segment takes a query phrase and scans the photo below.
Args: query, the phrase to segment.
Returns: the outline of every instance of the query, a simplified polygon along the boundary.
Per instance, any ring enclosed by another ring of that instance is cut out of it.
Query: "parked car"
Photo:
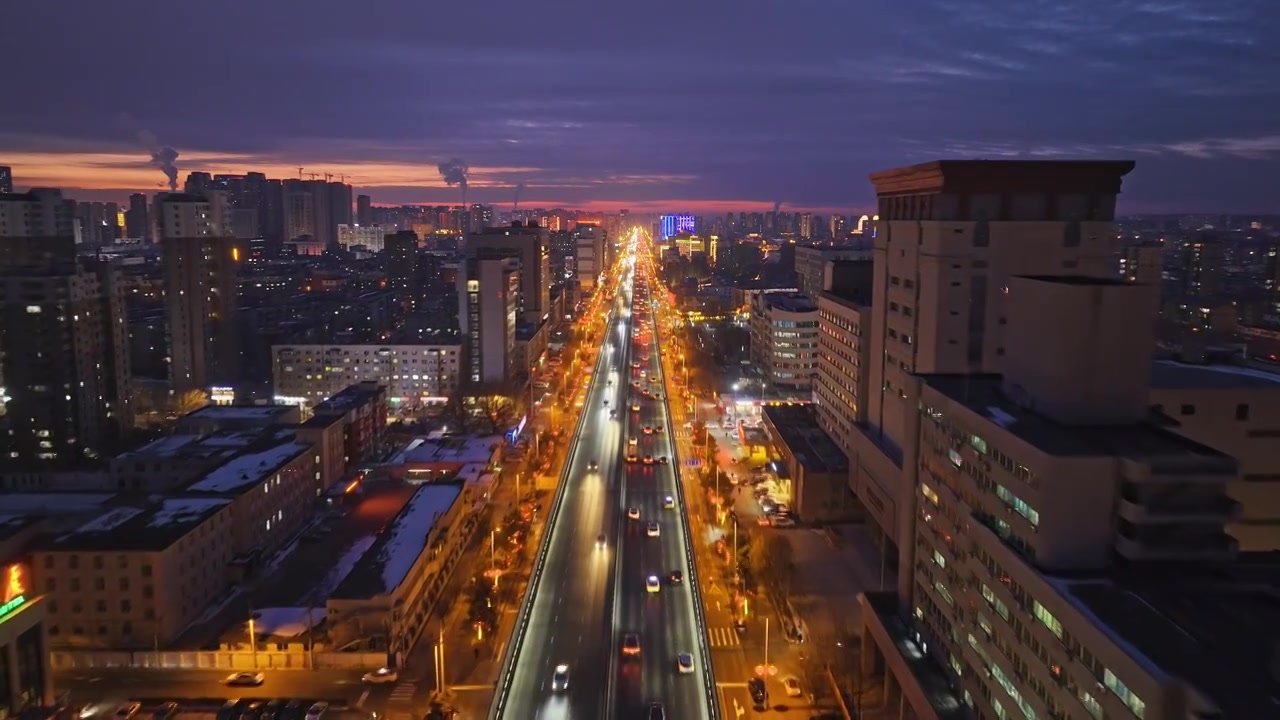
[[[238,672],[225,677],[224,684],[230,686],[251,686],[255,687],[263,684],[265,679],[264,673],[259,672],[255,673],[249,672]]]
[[[365,674],[362,679],[364,683],[373,684],[380,684],[393,683],[398,680],[398,671],[392,668],[386,667],[382,667],[377,670]]]

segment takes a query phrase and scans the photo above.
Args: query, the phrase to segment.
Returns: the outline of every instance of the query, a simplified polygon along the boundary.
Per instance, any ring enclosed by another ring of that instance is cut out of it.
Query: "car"
[[[588,471],[594,471],[598,470],[598,462],[594,459],[588,462]]]
[[[670,584],[674,585],[678,585],[682,584],[683,580],[683,573],[679,570],[675,570],[670,573],[668,577]]]
[[[765,527],[770,527],[770,520],[767,516],[761,515],[756,520],[758,526]]]
[[[638,457],[636,453],[629,453],[626,459],[627,463],[634,463],[638,462]]]
[[[362,679],[364,683],[374,684],[395,683],[398,679],[398,671],[392,668],[387,667],[383,667],[379,669],[365,674]]]
[[[325,713],[329,707],[327,702],[319,701],[311,705],[308,709],[306,715],[306,720],[319,720]]]
[[[115,720],[128,720],[136,715],[141,709],[141,703],[135,702],[129,702],[118,707],[114,714]]]
[[[640,520],[640,510],[636,507],[629,507],[627,511],[627,518],[634,520]]]
[[[265,679],[264,673],[238,672],[227,676],[224,680],[224,684],[230,686],[258,686],[262,685]]]
[[[610,400],[606,399],[604,400],[603,401],[603,406],[606,407],[609,405],[609,401]]]
[[[673,496],[669,495],[666,495],[663,500],[663,505],[664,509],[674,509],[675,505]]]
[[[562,692],[568,690],[569,682],[569,668],[567,664],[559,664],[553,670],[551,687],[553,692]]]
[[[630,437],[628,441],[629,446],[633,447],[637,445],[639,440],[635,437]]]
[[[656,434],[661,434],[663,431],[663,426],[661,425],[657,425],[653,426],[653,432]]]
[[[651,703],[647,712],[647,720],[666,720],[666,715],[664,706],[659,703]]]
[[[759,706],[764,705],[767,701],[768,696],[766,687],[764,681],[760,678],[754,677],[749,679],[747,684],[749,693],[753,701]]]
[[[261,701],[252,701],[239,707],[239,720],[257,720],[265,709],[265,704]]]
[[[660,582],[658,576],[650,574],[646,579],[646,591],[649,593],[656,593],[660,592]]]
[[[647,537],[660,537],[660,528],[658,522],[649,522],[647,526]]]
[[[641,370],[640,374],[641,378],[645,378],[647,375],[647,370]]]
[[[643,459],[643,463],[647,465],[651,465],[655,463],[654,457],[650,454],[646,454]]]
[[[626,633],[623,638],[621,649],[622,654],[630,656],[636,656],[641,654],[641,645],[638,635],[634,633]]]
[[[798,698],[802,696],[802,692],[800,684],[798,680],[795,676],[787,676],[782,681],[785,692],[788,697]]]
[[[651,426],[644,426],[643,431],[644,434],[649,435],[653,434],[653,427]]]
[[[638,402],[633,402],[631,406],[630,407],[633,412],[639,412],[640,410],[640,406]]]
[[[631,363],[631,367],[634,369],[638,369],[640,367],[640,363],[637,361],[635,361]]]
[[[607,543],[606,535],[603,532],[598,534],[596,541],[596,548],[604,548]]]
[[[667,456],[662,456],[657,459],[658,464],[666,465],[669,461]]]
[[[615,420],[618,418],[617,411],[615,410],[610,412],[610,419]]]
[[[770,520],[771,527],[780,528],[787,528],[794,527],[796,524],[794,520],[788,515],[774,515]]]
[[[695,672],[693,657],[690,653],[681,653],[677,655],[676,662],[679,674],[690,674]]]
[[[169,720],[179,713],[179,703],[171,701],[162,704],[154,711],[153,716],[154,720]],[[264,717],[267,715],[264,712]]]

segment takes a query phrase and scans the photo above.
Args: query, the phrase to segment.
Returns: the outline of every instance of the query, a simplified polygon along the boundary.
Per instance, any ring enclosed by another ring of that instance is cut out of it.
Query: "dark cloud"
[[[0,107],[0,152],[94,147],[118,151],[129,144],[110,119],[128,112],[188,158],[198,151],[269,158],[289,164],[420,162],[425,181],[450,157],[464,157],[476,171],[472,199],[510,203],[516,183],[527,183],[524,200],[748,200],[767,205],[784,196],[789,207],[866,205],[869,171],[941,156],[1132,157],[1140,162],[1125,192],[1131,208],[1269,210],[1280,159],[1280,3],[1275,0],[860,0],[737,0],[731,4],[663,0],[619,5],[585,0],[491,0],[481,3],[313,0],[305,4],[239,1],[190,5],[137,0],[17,3],[5,10],[3,43],[7,58],[39,60],[39,71],[9,73],[7,97],[23,99]],[[375,190],[388,201],[456,198],[457,189]],[[485,181],[484,168],[516,168]]]

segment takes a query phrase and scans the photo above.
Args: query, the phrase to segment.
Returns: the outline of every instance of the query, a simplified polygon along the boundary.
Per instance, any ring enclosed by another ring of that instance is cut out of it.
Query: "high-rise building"
[[[417,234],[410,230],[403,230],[393,234],[385,235],[384,246],[386,253],[386,276],[388,289],[396,295],[404,309],[412,309],[419,295],[416,280],[416,266],[419,240]]]
[[[695,216],[686,214],[662,215],[659,222],[659,241],[664,242],[674,236],[684,232],[692,234],[697,232]]]
[[[14,189],[12,171],[9,166],[0,165],[0,193],[13,193]]]
[[[469,258],[516,258],[520,264],[520,316],[523,323],[537,327],[547,319],[550,311],[550,289],[552,282],[550,266],[550,235],[546,229],[532,221],[528,224],[514,223],[508,227],[490,228],[471,236],[468,241],[467,253]]]
[[[818,350],[818,310],[812,299],[799,293],[757,293],[751,297],[751,354],[754,364],[761,372],[767,387],[786,390],[806,390],[811,388],[817,372]]]
[[[827,264],[834,261],[857,260],[869,260],[872,254],[869,249],[864,250],[855,248],[842,247],[808,246],[795,246],[795,271],[797,284],[801,292],[816,299],[823,289],[823,279]]]
[[[240,344],[236,331],[238,300],[237,276],[243,250],[230,233],[231,213],[225,194],[217,190],[198,195],[161,193],[157,196],[156,205],[163,265],[170,355],[170,386],[176,394],[198,389],[206,391],[213,385],[233,386],[239,380]]]
[[[1163,251],[1160,243],[1139,243],[1125,246],[1121,251],[1118,266],[1118,274],[1124,281],[1160,285],[1163,271],[1162,260]]]
[[[142,193],[135,193],[130,195],[129,202],[129,208],[125,213],[125,233],[127,238],[133,240],[140,240],[144,242],[151,242],[151,229],[148,216],[148,205],[146,195]]]
[[[358,195],[356,199],[356,224],[363,226],[374,225],[371,198],[369,195]]]
[[[340,224],[337,229],[338,244],[345,248],[357,246],[363,246],[371,252],[381,252],[385,245],[385,237],[389,234],[387,227],[380,225],[354,225]]]
[[[1186,243],[1182,250],[1181,278],[1181,293],[1184,297],[1207,299],[1216,296],[1219,291],[1220,279],[1224,264],[1222,243],[1215,237],[1208,234],[1203,234]]]
[[[36,190],[22,195],[0,194],[0,466],[32,470],[72,467],[82,462],[101,458],[114,451],[133,422],[123,293],[108,262],[77,257],[70,209],[57,190]]]
[[[512,367],[515,355],[517,315],[522,282],[520,261],[513,257],[470,257],[465,262],[463,271],[458,273],[459,323],[465,349],[466,379],[473,386],[483,385],[494,386],[505,384],[517,369]]]
[[[337,225],[342,224],[352,224],[352,189],[348,184],[318,180],[285,180],[283,186],[285,241],[294,240],[307,235],[315,241],[327,247],[337,243]]]
[[[1122,177],[1132,169],[1133,162],[1077,161],[941,161],[872,174],[879,205],[874,251],[874,285],[869,326],[863,328],[871,343],[865,425],[858,428],[853,459],[855,491],[876,525],[905,557],[911,543],[912,482],[902,460],[905,445],[913,440],[907,427],[917,413],[904,388],[914,373],[982,372],[999,369],[1011,343],[1025,341],[1006,334],[1008,278],[1018,274],[1075,275],[1113,279],[1118,242],[1112,220]],[[912,573],[908,564],[900,577],[909,583]]]
[[[579,290],[590,292],[594,289],[600,276],[604,272],[605,232],[599,225],[579,225],[573,232],[575,243],[575,268]]]

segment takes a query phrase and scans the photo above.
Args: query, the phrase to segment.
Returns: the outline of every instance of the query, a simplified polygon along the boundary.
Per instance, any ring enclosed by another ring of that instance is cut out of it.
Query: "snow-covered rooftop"
[[[177,497],[163,500],[158,508],[156,508],[148,523],[148,527],[162,527],[175,524],[189,524],[200,520],[211,512],[222,508],[230,504],[231,500],[223,498],[197,497]]]
[[[230,499],[203,497],[179,497],[164,497],[142,506],[120,506],[109,509],[71,531],[60,535],[43,549],[66,551],[92,549],[104,551],[151,551],[164,549],[229,505]]]
[[[226,406],[210,405],[188,414],[183,418],[223,420],[256,420],[263,421],[270,420],[278,415],[289,411],[289,407],[278,405],[250,406]]]
[[[383,533],[334,593],[338,598],[365,598],[392,593],[399,587],[423,552],[437,520],[453,506],[462,491],[461,485],[448,483],[422,485],[401,511],[389,529]]]
[[[79,512],[101,507],[113,498],[114,494],[69,492],[65,493],[7,493],[3,495],[3,507],[6,514],[16,515],[23,514],[35,515],[42,514],[63,514],[71,512]]]
[[[133,451],[121,454],[119,458],[127,458],[138,456],[159,457],[172,455],[189,445],[199,440],[199,436],[190,434],[180,434],[157,439]]]
[[[501,436],[464,438],[456,437],[445,437],[437,439],[421,438],[415,439],[390,462],[391,465],[412,464],[468,464],[475,463],[484,464],[490,462],[494,452],[503,441]]]
[[[253,609],[254,624],[253,631],[259,637],[271,637],[292,638],[300,636],[319,624],[326,618],[326,608],[296,607],[275,607],[269,608]],[[248,631],[248,620],[244,624],[246,634]]]
[[[311,447],[308,443],[286,442],[263,451],[246,453],[236,457],[191,485],[188,490],[192,492],[225,493],[234,493],[259,482],[301,453],[309,451]]]

